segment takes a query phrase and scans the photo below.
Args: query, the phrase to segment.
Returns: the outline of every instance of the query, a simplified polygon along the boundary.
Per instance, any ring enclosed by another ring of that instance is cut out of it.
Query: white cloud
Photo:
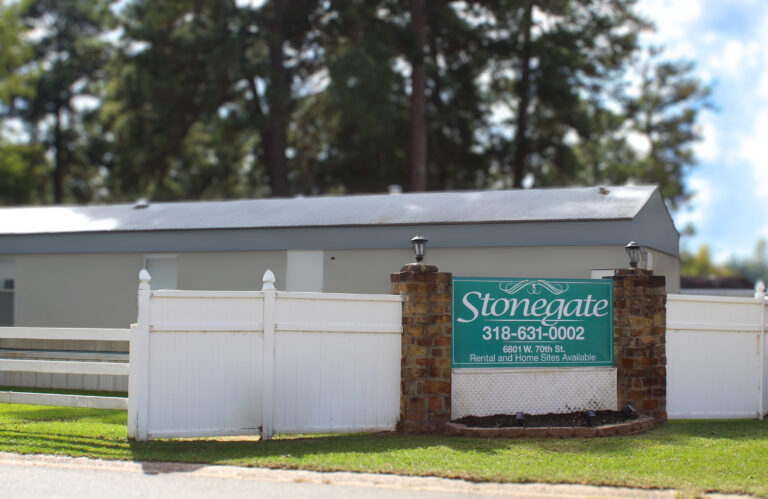
[[[654,21],[657,29],[655,33],[646,36],[652,44],[663,45],[669,49],[668,53],[676,57],[682,55],[693,53],[693,45],[688,41],[689,35],[689,25],[694,23],[700,18],[703,0],[645,0],[638,3],[638,9],[642,15]]]
[[[746,71],[755,67],[760,63],[760,43],[753,41],[746,43],[732,38],[724,43],[713,42],[720,46],[720,52],[709,56],[706,61],[707,65],[716,75],[721,76],[738,79],[744,76]]]
[[[712,187],[709,181],[701,177],[691,177],[688,181],[688,185],[693,194],[689,209],[677,212],[674,217],[677,229],[681,230],[690,223],[697,227],[702,227],[707,219],[713,202],[713,192]]]
[[[3,121],[0,125],[0,138],[8,141],[12,143],[22,143],[28,141],[30,138],[29,134],[25,128],[24,122],[18,118],[11,118]]]
[[[716,264],[722,265],[728,262],[732,258],[734,254],[731,247],[728,249],[724,249],[719,251],[712,256],[712,261]]]
[[[235,0],[235,5],[239,8],[252,8],[256,9],[262,7],[266,2],[266,0]]]
[[[762,49],[762,72],[760,77],[759,77],[757,89],[757,95],[758,95],[764,98],[768,98],[768,12],[767,11],[763,17],[761,29],[759,30],[760,38],[757,43],[758,43]]]
[[[702,139],[694,145],[694,151],[698,159],[705,161],[713,161],[717,159],[720,153],[720,149],[718,141],[719,137],[716,129],[708,115],[702,115],[700,118],[700,131]]]
[[[650,144],[647,137],[639,132],[633,131],[629,131],[626,136],[627,142],[632,149],[640,156],[644,156],[649,153],[650,149]]]
[[[758,113],[751,131],[747,134],[742,134],[738,147],[738,155],[741,159],[745,160],[752,171],[753,183],[755,195],[759,198],[768,199],[768,157],[765,152],[768,141],[768,105],[766,103]]]

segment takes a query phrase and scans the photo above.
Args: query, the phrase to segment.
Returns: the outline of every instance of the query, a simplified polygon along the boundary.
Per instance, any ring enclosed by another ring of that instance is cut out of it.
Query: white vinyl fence
[[[768,346],[766,342],[766,304],[764,296],[754,298],[721,297],[694,295],[668,295],[667,300],[667,326],[666,341],[667,363],[667,412],[670,419],[695,418],[762,418],[768,410],[768,392],[765,387],[768,380]]]
[[[394,429],[399,415],[402,317],[400,296],[389,295],[337,294],[275,291],[273,273],[266,271],[263,291],[212,291],[150,290],[148,272],[140,273],[138,321],[131,331],[128,424],[128,436],[139,440],[166,437],[257,434],[269,439],[274,433],[349,432]]]
[[[0,359],[0,372],[43,373],[70,375],[95,375],[124,376],[129,374],[129,363],[85,360],[63,360],[36,358],[11,358],[14,352],[6,352]],[[129,331],[125,329],[86,329],[52,328],[3,327],[0,330],[0,339],[44,340],[109,341],[128,341]],[[121,397],[73,395],[41,393],[30,393],[11,391],[0,391],[0,403],[11,403],[113,409],[127,409],[127,398]],[[56,357],[57,352],[38,352],[38,356]]]

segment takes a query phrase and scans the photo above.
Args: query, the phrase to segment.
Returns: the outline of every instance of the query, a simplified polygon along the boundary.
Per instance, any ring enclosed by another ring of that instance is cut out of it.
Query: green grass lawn
[[[571,483],[677,489],[688,495],[709,491],[738,492],[768,496],[768,421],[741,420],[672,422],[641,435],[595,439],[538,440],[483,440],[453,437],[404,435],[395,433],[309,436],[286,436],[263,442],[247,438],[168,440],[133,442],[126,440],[126,413],[122,411],[62,408],[0,404],[0,451],[80,456],[118,460],[165,461],[289,468],[330,471],[334,470],[453,477],[485,481]]]

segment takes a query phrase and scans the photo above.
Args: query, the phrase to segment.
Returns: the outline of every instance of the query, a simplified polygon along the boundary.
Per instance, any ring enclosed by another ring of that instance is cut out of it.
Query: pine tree
[[[22,120],[33,143],[40,144],[52,156],[51,187],[53,202],[60,203],[71,201],[83,202],[92,199],[98,175],[89,156],[87,126],[89,111],[100,98],[101,85],[105,76],[103,69],[108,56],[109,43],[102,38],[109,25],[110,14],[107,3],[99,0],[76,0],[65,2],[53,0],[34,0],[22,4],[20,15],[25,25],[33,59],[16,76],[32,76],[31,91],[24,89],[14,92],[8,103],[8,115]]]

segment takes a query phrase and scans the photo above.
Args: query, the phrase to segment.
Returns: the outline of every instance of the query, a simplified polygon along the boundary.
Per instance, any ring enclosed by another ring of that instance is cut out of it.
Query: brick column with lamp
[[[403,296],[403,319],[400,420],[401,429],[408,432],[442,432],[450,419],[451,407],[451,296],[452,274],[438,271],[436,266],[422,263],[426,239],[416,235],[413,239],[417,262],[405,265],[398,272],[391,275],[392,293]]]
[[[615,270],[613,278],[614,288],[614,356],[617,368],[617,390],[619,408],[630,404],[640,413],[651,415],[656,421],[662,422],[667,419],[666,406],[666,286],[665,276],[655,276],[651,270],[637,268],[640,246],[632,242],[626,246],[630,257],[631,268]]]

